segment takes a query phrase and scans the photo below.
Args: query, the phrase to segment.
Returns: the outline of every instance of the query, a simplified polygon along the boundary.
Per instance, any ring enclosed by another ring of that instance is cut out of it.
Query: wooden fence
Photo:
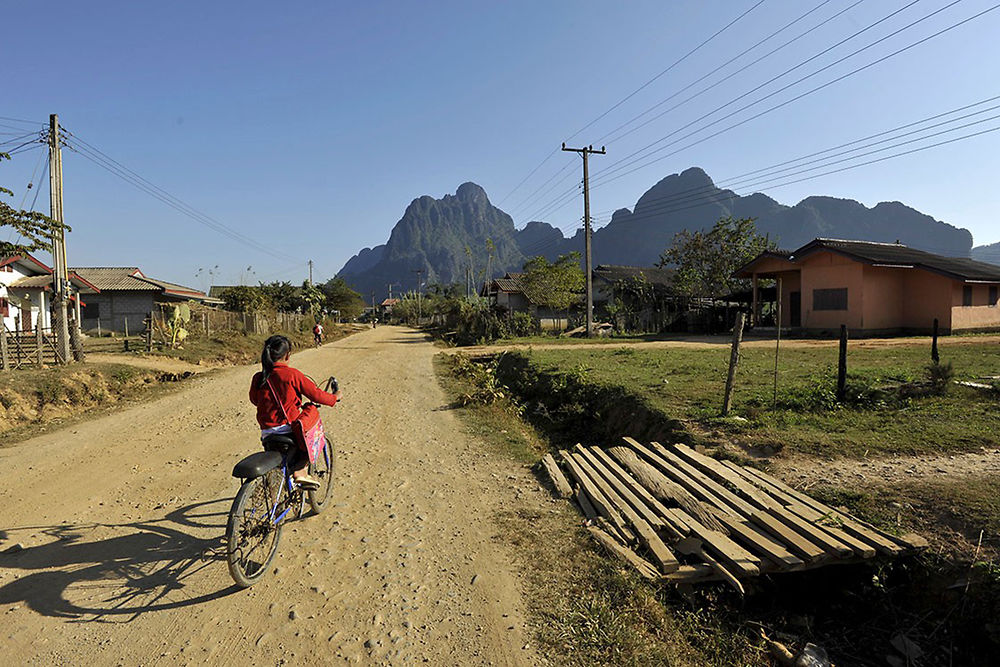
[[[33,330],[8,330],[5,325],[0,324],[0,370],[18,369],[30,366],[52,365],[64,361],[59,353],[54,332],[50,329],[37,328]]]

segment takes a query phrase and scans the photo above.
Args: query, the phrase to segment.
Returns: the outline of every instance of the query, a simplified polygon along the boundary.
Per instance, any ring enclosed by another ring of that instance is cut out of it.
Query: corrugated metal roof
[[[158,292],[164,289],[142,278],[142,273],[138,267],[74,267],[69,270],[74,272],[103,292],[108,291],[131,291]]]
[[[898,243],[887,243],[821,238],[817,238],[796,251],[792,256],[793,261],[820,250],[829,250],[841,253],[863,262],[892,267],[914,267],[946,274],[967,281],[1000,282],[1000,266],[965,258],[947,257],[908,247]]]

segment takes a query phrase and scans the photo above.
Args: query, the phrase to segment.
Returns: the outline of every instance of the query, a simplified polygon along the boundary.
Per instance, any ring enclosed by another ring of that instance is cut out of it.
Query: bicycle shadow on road
[[[188,505],[172,511],[161,519],[118,524],[68,524],[7,529],[9,535],[24,533],[49,535],[54,541],[13,552],[0,552],[0,569],[31,572],[0,586],[0,604],[23,603],[41,615],[70,619],[76,622],[129,622],[144,614],[206,603],[241,590],[233,584],[219,590],[218,578],[205,568],[224,568],[225,554],[223,539],[229,499],[217,499]],[[88,534],[94,533],[103,537],[87,541]],[[195,534],[208,532],[212,537],[200,537]]]

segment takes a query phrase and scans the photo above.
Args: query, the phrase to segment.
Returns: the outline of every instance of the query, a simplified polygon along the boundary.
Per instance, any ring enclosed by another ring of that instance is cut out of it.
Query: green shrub
[[[954,378],[954,371],[951,361],[943,364],[938,362],[934,362],[926,366],[926,372],[928,380],[931,384],[933,393],[940,395],[946,393]]]

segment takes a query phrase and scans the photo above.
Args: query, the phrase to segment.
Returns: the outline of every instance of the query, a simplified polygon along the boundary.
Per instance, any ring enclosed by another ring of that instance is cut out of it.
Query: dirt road
[[[247,591],[233,588],[224,563],[221,536],[238,482],[229,476],[234,462],[257,447],[256,425],[245,393],[253,368],[242,367],[200,376],[176,394],[0,450],[0,632],[5,660],[12,663],[94,665],[181,664],[334,664],[345,660],[370,664],[538,664],[526,627],[520,582],[491,519],[507,502],[510,474],[529,474],[486,452],[463,431],[432,375],[433,346],[415,332],[384,326],[293,357],[293,364],[319,379],[335,373],[344,389],[345,402],[323,413],[338,454],[334,506],[287,527],[274,566],[278,572]]]

